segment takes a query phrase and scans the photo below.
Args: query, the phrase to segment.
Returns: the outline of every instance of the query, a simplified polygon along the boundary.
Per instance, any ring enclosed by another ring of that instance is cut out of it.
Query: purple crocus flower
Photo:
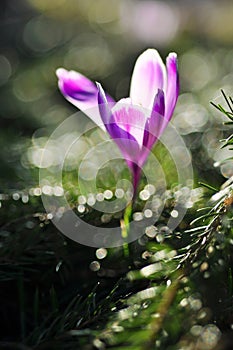
[[[179,82],[177,66],[177,55],[171,52],[167,57],[165,66],[157,50],[153,49],[148,49],[139,56],[136,62],[132,76],[130,90],[130,97],[116,102],[108,95],[104,91],[99,83],[94,84],[87,78],[79,73],[61,68],[57,69],[57,75],[59,79],[59,87],[65,98],[85,113],[98,125],[108,132],[111,138],[116,142],[122,153],[132,174],[133,180],[134,193],[136,192],[142,168],[153,146],[160,136],[171,119],[177,100],[179,92]],[[98,106],[98,110],[92,107]]]

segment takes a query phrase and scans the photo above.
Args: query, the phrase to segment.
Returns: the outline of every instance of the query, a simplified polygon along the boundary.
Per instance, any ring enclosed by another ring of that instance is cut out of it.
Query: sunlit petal
[[[150,118],[148,118],[145,127],[143,143],[144,146],[150,150],[161,135],[164,122],[165,104],[165,98],[163,90],[159,89],[154,99],[154,102]]]
[[[157,50],[152,49],[148,49],[139,56],[136,62],[133,73],[131,83],[130,92],[130,96],[132,99],[133,104],[139,104],[146,108],[151,108],[153,103],[154,97],[158,89],[164,89],[166,85],[166,73],[165,66]]]
[[[122,99],[116,104],[112,110],[113,122],[118,125],[123,129],[134,137],[140,147],[142,146],[143,142],[143,137],[146,120],[147,119],[145,111],[139,106],[132,105],[131,100],[129,99]]]
[[[109,105],[107,99],[106,95],[100,83],[96,82],[96,84],[98,92],[97,98],[98,102],[100,116],[102,120],[102,122],[105,126],[108,131],[109,127],[110,120],[111,114],[111,110]]]
[[[56,72],[59,80],[58,85],[62,93],[67,100],[77,107],[93,120],[92,121],[103,128],[103,124],[99,114],[98,107],[98,90],[95,84],[90,80],[83,75],[77,72],[73,71],[68,71],[62,68],[58,68]],[[112,98],[108,96],[107,99],[112,102],[114,102]]]
[[[179,79],[178,72],[177,57],[176,53],[170,53],[167,58],[166,62],[167,72],[167,82],[166,97],[165,116],[168,121],[171,119],[176,103],[178,98],[179,90]]]

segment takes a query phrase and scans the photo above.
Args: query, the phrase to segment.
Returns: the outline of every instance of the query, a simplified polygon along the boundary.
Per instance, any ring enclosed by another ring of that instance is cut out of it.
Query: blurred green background
[[[181,91],[172,122],[183,138],[191,154],[196,183],[202,181],[219,188],[226,179],[233,175],[233,161],[228,159],[232,154],[227,148],[221,149],[219,140],[230,135],[230,127],[222,123],[227,120],[209,102],[224,104],[220,89],[231,96],[233,77],[233,2],[224,0],[189,1],[115,0],[1,0],[0,16],[0,162],[1,166],[0,189],[1,226],[0,261],[0,294],[3,325],[0,329],[4,341],[19,341],[21,345],[7,345],[7,349],[29,349],[23,343],[36,349],[93,349],[91,342],[95,339],[95,349],[104,349],[98,337],[100,329],[104,331],[103,338],[114,347],[113,333],[120,338],[114,344],[128,344],[128,339],[140,340],[144,345],[144,324],[153,322],[158,302],[166,292],[175,264],[171,257],[151,279],[142,279],[140,268],[149,263],[151,257],[159,262],[169,253],[184,251],[193,241],[195,261],[179,291],[178,298],[171,309],[166,325],[170,339],[163,331],[159,348],[163,350],[163,337],[168,345],[181,339],[177,349],[184,342],[183,334],[192,334],[194,344],[202,329],[207,330],[204,338],[219,340],[219,329],[232,337],[232,253],[232,229],[225,217],[221,229],[214,227],[214,241],[208,251],[198,251],[202,237],[183,232],[195,217],[201,193],[198,188],[190,192],[185,188],[178,188],[173,163],[162,145],[158,144],[154,151],[165,173],[168,187],[173,186],[175,194],[165,190],[166,205],[157,225],[149,227],[144,236],[130,246],[131,255],[126,259],[121,248],[107,250],[82,246],[61,235],[52,224],[41,203],[38,173],[40,168],[45,168],[59,161],[59,146],[76,138],[75,131],[48,150],[43,165],[40,160],[47,141],[54,129],[78,110],[63,98],[58,90],[55,72],[58,67],[76,70],[101,84],[116,99],[128,96],[130,79],[136,58],[147,47],[157,48],[164,60],[171,50],[178,53]],[[97,129],[85,135],[68,156],[64,165],[64,188],[70,203],[76,205],[80,215],[97,225],[118,225],[122,214],[114,217],[93,211],[85,211],[86,198],[79,197],[76,168],[89,148],[106,137]],[[99,171],[97,187],[112,198],[113,191],[119,178],[129,178],[129,172],[123,160],[116,160]],[[166,225],[175,201],[180,199],[175,197],[181,197],[188,212],[186,217],[172,234]],[[124,307],[140,303],[139,309],[129,308],[124,315]],[[214,349],[215,343],[208,347],[205,342],[198,349]],[[59,196],[63,190],[56,184],[54,194]],[[119,309],[119,323],[112,317]],[[127,181],[120,186],[127,192]],[[86,200],[90,207],[93,195]],[[72,344],[75,331],[78,341]],[[86,181],[90,172],[89,167],[86,172]],[[129,327],[129,332],[123,332],[124,327]],[[108,322],[112,322],[110,335]]]
[[[192,153],[194,167],[198,180],[203,180],[216,185],[233,174],[233,162],[218,163],[228,157],[228,150],[219,150],[219,139],[229,134],[227,127],[222,125],[223,117],[209,105],[209,101],[222,102],[220,88],[230,95],[233,75],[233,51],[232,47],[233,29],[232,21],[233,5],[232,1],[165,1],[101,0],[97,1],[85,0],[27,0],[2,0],[1,5],[0,76],[1,127],[0,132],[1,190],[28,188],[38,183],[38,171],[41,153],[51,132],[64,120],[77,110],[64,100],[57,88],[56,68],[63,67],[79,71],[94,80],[100,81],[106,90],[116,99],[128,96],[130,78],[136,58],[145,49],[149,47],[157,48],[164,59],[170,51],[178,52],[181,84],[181,92],[173,121]],[[53,156],[60,150],[52,149]],[[73,156],[69,162],[72,166]]]

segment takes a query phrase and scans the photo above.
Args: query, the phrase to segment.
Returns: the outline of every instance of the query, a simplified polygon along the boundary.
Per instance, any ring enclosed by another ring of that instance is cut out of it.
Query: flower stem
[[[133,202],[134,202],[136,198],[137,192],[138,187],[141,175],[141,168],[139,167],[135,164],[133,170],[133,192],[134,190],[133,195],[132,203]]]
[[[130,221],[132,213],[132,206],[133,202],[131,200],[126,207],[123,218],[120,223],[121,227],[121,234],[124,241],[123,246],[124,256],[127,257],[129,256],[129,246],[126,240],[127,240],[129,234],[130,226]]]

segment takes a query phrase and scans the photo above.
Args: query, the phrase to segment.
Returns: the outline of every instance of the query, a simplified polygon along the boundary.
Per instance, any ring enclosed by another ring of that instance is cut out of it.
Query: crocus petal
[[[138,144],[134,137],[116,124],[112,123],[109,127],[109,132],[111,137],[118,146],[129,167],[131,168],[131,164],[133,161],[133,163],[137,162],[139,153],[140,153],[140,149]]]
[[[159,89],[158,92],[155,97],[153,106],[151,114],[151,116],[147,119],[144,132],[143,143],[143,151],[140,158],[140,164],[142,167],[146,161],[152,148],[157,141],[161,135],[163,130],[164,120],[165,105],[164,94],[163,90]]]
[[[142,147],[143,141],[143,137],[145,125],[147,119],[146,112],[141,106],[132,105],[132,102],[130,98],[122,99],[113,107],[112,112],[112,122],[120,126],[121,128],[134,137],[140,147]]]
[[[167,58],[166,62],[167,72],[167,79],[166,98],[165,117],[168,122],[171,118],[178,98],[179,90],[179,78],[178,74],[177,57],[176,53],[170,53]]]
[[[157,50],[153,49],[148,49],[139,56],[136,62],[132,76],[130,91],[130,95],[133,104],[139,104],[146,108],[151,108],[152,106],[155,94],[159,88],[163,90],[166,86],[166,73],[165,66]]]
[[[145,147],[150,151],[152,148],[155,142],[157,141],[161,134],[163,130],[164,117],[165,111],[165,103],[164,94],[163,90],[159,89],[154,99],[153,107],[152,110],[150,118],[148,118],[145,127],[143,143],[144,147]]]
[[[95,84],[90,80],[83,75],[77,72],[73,71],[68,71],[63,68],[59,68],[56,72],[59,80],[58,83],[59,88],[62,93],[67,100],[77,107],[93,120],[96,124],[100,126],[104,129],[102,121],[99,114],[98,107],[98,99],[97,101],[98,90]],[[115,101],[109,96],[106,98],[111,102]]]
[[[109,105],[107,99],[106,95],[100,83],[96,82],[98,93],[97,97],[99,109],[100,115],[102,121],[108,132],[109,130],[109,126],[111,114],[111,110]]]

